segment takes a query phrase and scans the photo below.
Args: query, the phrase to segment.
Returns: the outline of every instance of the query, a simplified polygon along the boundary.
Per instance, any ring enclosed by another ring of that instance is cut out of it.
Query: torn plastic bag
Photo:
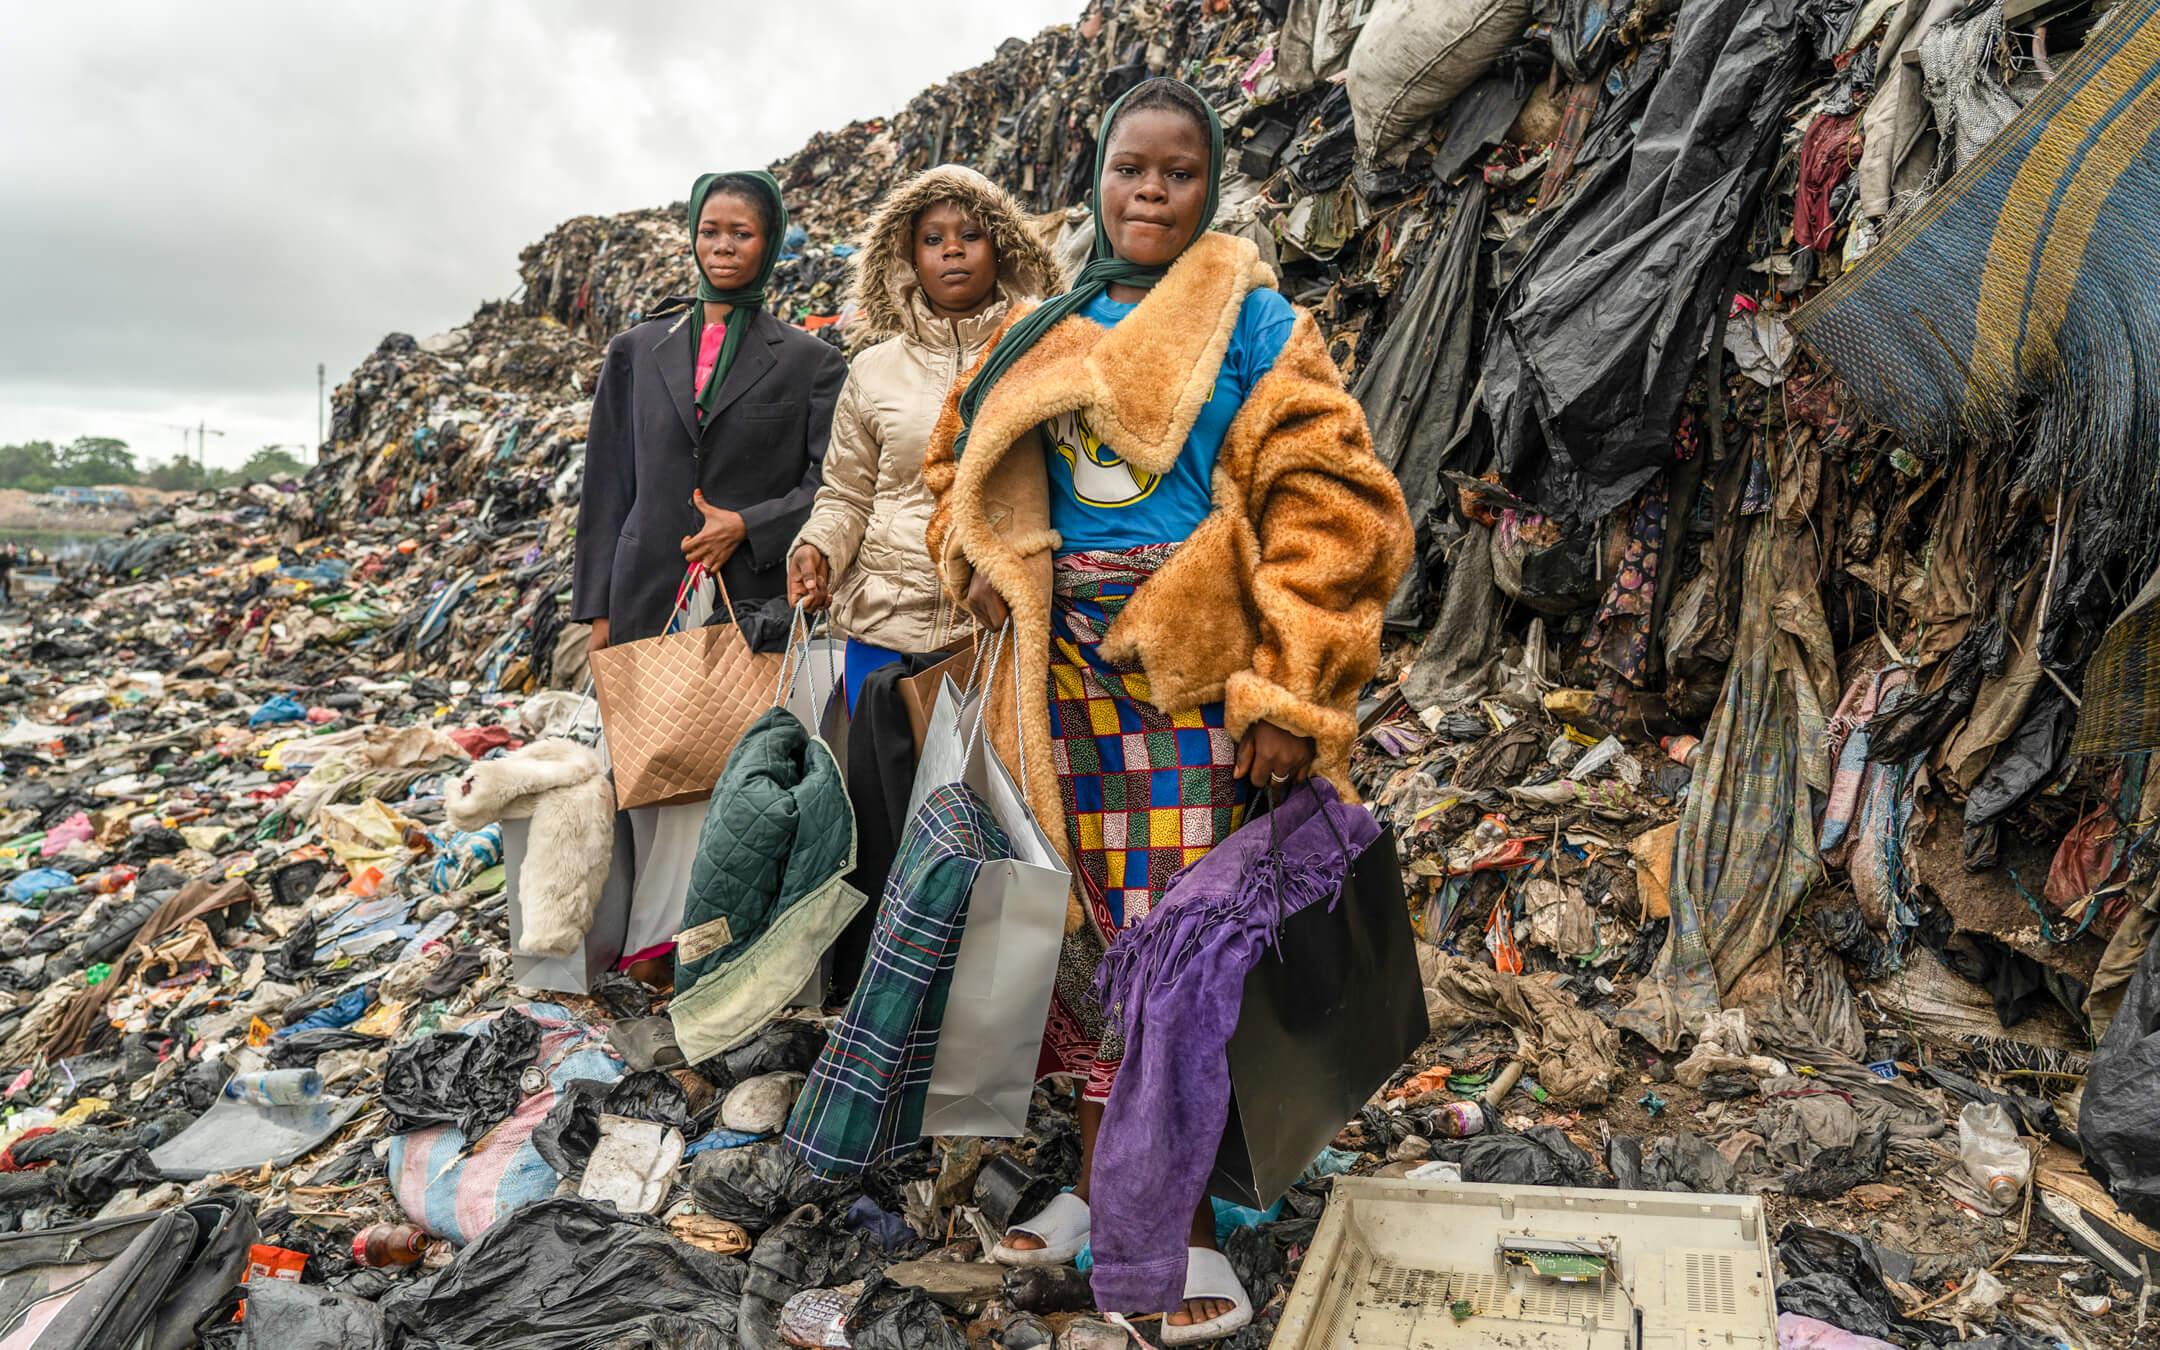
[[[1618,1186],[1623,1189],[1705,1194],[1735,1194],[1741,1189],[1734,1165],[1699,1136],[1684,1133],[1676,1136],[1660,1136],[1645,1150],[1638,1137],[1616,1134],[1608,1144],[1608,1162]]]
[[[771,1140],[739,1148],[713,1150],[696,1155],[687,1178],[691,1194],[702,1212],[737,1224],[754,1233],[761,1232],[802,1205],[821,1202],[834,1191],[778,1140]]]
[[[1464,1181],[1515,1184],[1586,1187],[1600,1184],[1595,1162],[1554,1126],[1537,1126],[1522,1134],[1489,1134],[1476,1136],[1457,1145],[1445,1144],[1436,1150],[1436,1157],[1461,1163]]]
[[[116,1147],[79,1153],[66,1165],[66,1176],[61,1185],[61,1198],[69,1205],[82,1211],[96,1211],[122,1189],[158,1184],[163,1178],[147,1153],[139,1147]]]
[[[781,1350],[779,1316],[787,1301],[803,1289],[834,1287],[875,1275],[888,1263],[881,1245],[864,1233],[848,1230],[841,1215],[828,1220],[815,1205],[806,1205],[760,1237],[748,1259],[738,1313],[739,1338],[743,1350]]]
[[[1816,1318],[1861,1334],[1908,1343],[1917,1338],[1940,1345],[1956,1343],[1959,1332],[1941,1323],[1907,1320],[1898,1301],[1885,1283],[1886,1277],[1908,1285],[1914,1276],[1910,1256],[1881,1248],[1864,1238],[1799,1224],[1788,1224],[1778,1237],[1776,1259],[1785,1279],[1776,1289],[1778,1309]]]
[[[319,1286],[279,1279],[259,1279],[246,1284],[246,1314],[238,1344],[240,1350],[375,1350],[382,1345],[382,1316],[373,1304]]]
[[[577,1179],[600,1136],[599,1116],[610,1114],[659,1123],[692,1134],[687,1095],[669,1074],[657,1071],[634,1072],[612,1083],[581,1079],[563,1085],[551,1110],[532,1134],[532,1143],[549,1166],[566,1178]]]
[[[1899,763],[1943,743],[1974,703],[1986,672],[1988,650],[2001,630],[1998,620],[1990,618],[1975,628],[1950,652],[1941,681],[1935,688],[1878,715],[1867,724],[1869,761],[1877,763]]]
[[[1571,82],[1581,83],[1595,78],[1603,69],[1605,52],[1614,31],[1634,16],[1634,0],[1534,0],[1529,12],[1537,23],[1548,27],[1548,38],[1553,58]]]
[[[928,1293],[876,1276],[869,1281],[847,1319],[846,1328],[852,1350],[967,1350],[969,1342]]]
[[[1519,481],[1538,469],[1535,496],[1552,513],[1587,521],[1603,517],[1627,501],[1673,456],[1672,437],[1687,386],[1729,297],[1730,278],[1778,151],[1795,73],[1803,53],[1799,0],[1706,0],[1681,7],[1664,73],[1650,89],[1630,141],[1617,98],[1600,120],[1611,149],[1602,161],[1583,162],[1503,289],[1487,335],[1484,396],[1503,473]]]
[[[513,1008],[474,1035],[458,1031],[435,1033],[393,1050],[385,1068],[381,1100],[388,1113],[390,1133],[406,1134],[432,1124],[453,1124],[469,1139],[478,1139],[515,1109],[524,1096],[519,1079],[538,1054],[543,1033],[536,1023]]]
[[[195,1326],[231,1299],[258,1233],[251,1199],[229,1194],[154,1213],[74,1225],[0,1239],[0,1344],[34,1346],[39,1350],[178,1350],[196,1343]]]
[[[503,1218],[437,1273],[391,1290],[379,1304],[391,1343],[453,1346],[466,1350],[579,1350],[604,1344],[612,1350],[735,1350],[736,1304],[745,1273],[745,1263],[677,1241],[651,1222],[622,1218],[607,1205],[566,1197],[543,1200]]]
[[[2042,689],[2010,738],[2002,745],[1970,793],[1963,818],[1968,829],[1999,820],[2036,794],[2060,769],[2077,717],[2063,692],[2051,685]]]
[[[2116,1200],[2147,1224],[2160,1224],[2160,1154],[2153,1146],[2160,1133],[2160,1031],[2160,941],[2149,943],[2120,1005],[2089,1066],[2077,1127],[2091,1163],[2095,1164]]]
[[[816,1023],[796,1018],[782,1018],[771,1022],[748,1040],[699,1067],[718,1087],[725,1089],[755,1077],[777,1072],[807,1073],[825,1047],[827,1032]]]
[[[342,1051],[383,1049],[388,1044],[381,1038],[363,1033],[339,1029],[317,1029],[293,1034],[273,1041],[267,1053],[267,1058],[271,1067],[280,1069],[313,1067],[324,1054]]]
[[[1437,214],[1412,278],[1397,289],[1397,311],[1372,357],[1362,365],[1353,391],[1370,424],[1374,453],[1400,480],[1423,555],[1433,533],[1432,516],[1441,505],[1442,479],[1459,414],[1472,385],[1476,342],[1472,311],[1479,270],[1479,245],[1488,212],[1483,178],[1472,178],[1455,193],[1443,216]],[[1393,626],[1417,626],[1422,620],[1426,594],[1426,568],[1409,568],[1390,601],[1385,619]]]

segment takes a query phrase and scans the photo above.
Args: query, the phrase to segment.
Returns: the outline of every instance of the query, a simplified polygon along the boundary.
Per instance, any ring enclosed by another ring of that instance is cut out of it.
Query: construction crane
[[[223,437],[227,434],[226,430],[209,428],[200,420],[193,428],[183,424],[163,424],[169,429],[179,430],[182,434],[182,452],[179,461],[184,462],[188,456],[188,435],[191,430],[195,433],[195,459],[200,472],[207,473],[205,453],[206,436],[213,434]]]

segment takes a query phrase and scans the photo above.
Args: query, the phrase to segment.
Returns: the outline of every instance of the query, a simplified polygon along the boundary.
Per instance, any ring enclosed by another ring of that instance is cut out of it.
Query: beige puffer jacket
[[[1063,288],[1058,269],[1014,201],[985,177],[949,164],[924,171],[889,195],[873,217],[858,255],[852,300],[864,330],[876,342],[856,355],[834,416],[820,491],[795,544],[814,544],[828,559],[833,593],[832,621],[840,633],[890,650],[929,652],[964,628],[966,620],[943,601],[924,538],[933,502],[921,481],[922,459],[948,390],[1002,325],[1012,300],[1035,300]],[[961,322],[934,318],[919,292],[910,259],[914,219],[925,207],[948,199],[960,202],[990,229],[999,257],[998,300],[981,314]]]

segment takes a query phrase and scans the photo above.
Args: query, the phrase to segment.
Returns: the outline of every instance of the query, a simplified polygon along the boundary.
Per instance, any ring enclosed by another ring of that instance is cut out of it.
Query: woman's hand
[[[984,573],[978,570],[973,573],[964,601],[965,607],[978,624],[987,632],[996,632],[1004,627],[1010,616],[1009,607],[1003,597],[987,579]]]
[[[606,649],[610,644],[610,622],[605,616],[592,621],[588,648],[588,652],[596,652]]]
[[[824,553],[813,544],[805,543],[797,546],[789,558],[788,599],[791,606],[799,604],[812,612],[822,611],[831,604],[829,561]]]
[[[712,506],[705,501],[700,490],[693,493],[693,501],[705,524],[696,534],[684,537],[680,543],[686,561],[704,564],[708,570],[717,573],[746,539],[746,528],[739,513]]]
[[[1254,787],[1264,789],[1310,778],[1316,751],[1315,744],[1311,737],[1300,736],[1262,719],[1251,724],[1240,741],[1234,771],[1236,777],[1249,779]]]

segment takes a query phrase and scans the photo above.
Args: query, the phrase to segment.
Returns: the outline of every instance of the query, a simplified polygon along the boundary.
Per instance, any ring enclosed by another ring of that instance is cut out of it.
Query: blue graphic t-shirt
[[[1289,302],[1273,289],[1256,289],[1246,295],[1210,396],[1189,432],[1184,448],[1168,473],[1158,476],[1130,467],[1111,446],[1102,445],[1080,412],[1060,414],[1044,424],[1050,483],[1050,521],[1062,536],[1061,554],[1185,540],[1212,509],[1211,482],[1217,456],[1231,423],[1255,385],[1270,370],[1292,330],[1295,314]],[[1111,300],[1106,294],[1096,298],[1079,313],[1104,327],[1114,327],[1138,306]]]

